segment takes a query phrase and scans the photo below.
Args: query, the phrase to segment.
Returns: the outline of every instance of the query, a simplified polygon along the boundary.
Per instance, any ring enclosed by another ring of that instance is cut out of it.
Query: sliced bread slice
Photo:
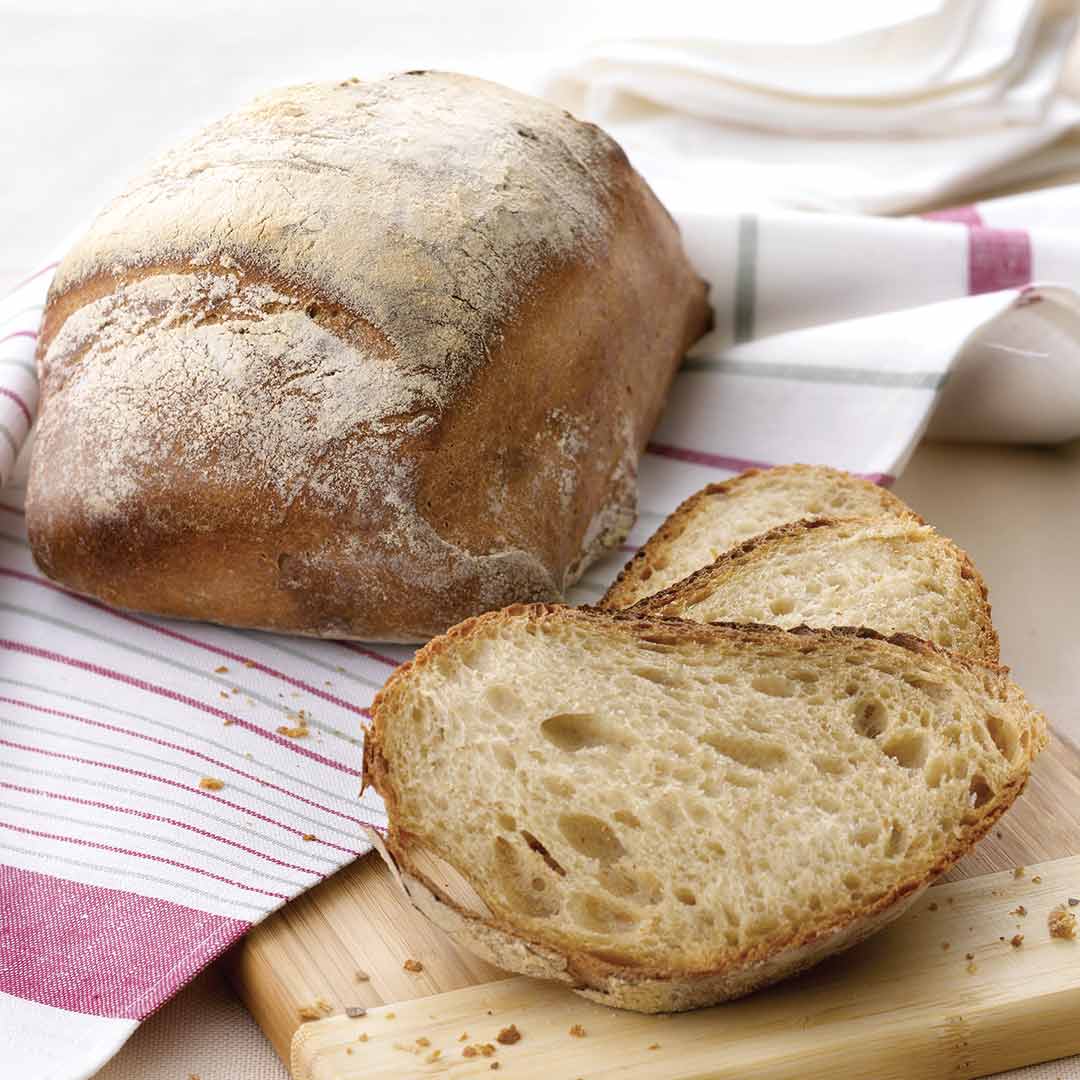
[[[519,605],[467,621],[429,644],[393,675],[376,699],[364,753],[364,777],[385,799],[391,827],[383,850],[417,906],[467,947],[508,970],[562,981],[596,1001],[646,1012],[678,1010],[716,1003],[782,978],[858,941],[897,915],[992,826],[1025,785],[1031,759],[1046,741],[1044,723],[1000,667],[955,656],[904,635],[885,640],[872,632],[722,626],[541,605]],[[447,882],[457,879],[472,900],[455,899]]]
[[[996,662],[1000,652],[985,583],[965,552],[916,518],[891,516],[871,518],[815,519],[781,526],[741,544],[684,580],[642,600],[631,609],[635,613],[678,617],[699,622],[725,621],[770,623],[788,628],[804,625],[815,627],[866,626],[885,634],[908,633],[977,659]]]
[[[832,517],[885,515],[917,517],[901,500],[879,486],[852,474],[825,466],[789,465],[762,470],[752,469],[721,483],[711,484],[684,501],[628,563],[599,604],[606,609],[622,609],[696,572],[733,546],[784,523],[820,516]]]

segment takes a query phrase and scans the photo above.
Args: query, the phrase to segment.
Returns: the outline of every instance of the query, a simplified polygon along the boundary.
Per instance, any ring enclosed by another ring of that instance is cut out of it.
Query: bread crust
[[[877,495],[882,512],[912,518],[922,525],[924,520],[892,493],[881,487],[854,475],[832,467],[797,463],[764,469],[750,468],[725,481],[709,484],[683,501],[662,523],[653,534],[625,565],[605,594],[598,602],[599,607],[610,610],[625,609],[638,602],[655,565],[664,561],[686,530],[714,499],[738,495],[758,477],[779,477],[803,474],[826,474],[845,484],[858,484]]]
[[[626,609],[630,613],[646,616],[653,615],[681,616],[681,606],[686,598],[720,581],[743,565],[767,562],[771,553],[815,530],[851,524],[872,525],[875,519],[862,517],[818,517],[784,524],[749,539],[723,553],[709,566],[704,567],[678,582],[640,600]],[[993,624],[989,592],[986,582],[966,552],[945,537],[938,536],[939,540],[947,545],[959,564],[961,579],[970,582],[978,597],[971,613],[977,628],[977,647],[970,653],[974,658],[996,663],[1000,655],[999,639]],[[928,528],[914,515],[902,515],[910,518],[912,525],[924,529]]]
[[[125,608],[295,633],[401,641],[422,640],[469,615],[517,600],[558,600],[592,560],[624,538],[636,511],[636,465],[684,351],[710,324],[705,285],[685,258],[676,226],[611,138],[554,107],[484,81],[436,72],[415,72],[375,82],[295,87],[266,96],[167,155],[104,212],[59,268],[43,318],[38,354],[43,404],[26,508],[31,546],[41,570],[67,587]]]
[[[519,930],[512,921],[489,911],[470,910],[450,896],[417,867],[412,855],[425,849],[422,839],[397,826],[397,799],[392,770],[382,751],[382,740],[405,679],[453,650],[456,644],[512,620],[584,622],[598,633],[616,626],[651,638],[709,643],[725,638],[763,644],[797,653],[814,644],[854,638],[871,650],[891,651],[893,646],[981,674],[998,684],[995,691],[1004,699],[1019,692],[1007,680],[1007,667],[957,655],[904,633],[886,637],[866,628],[811,629],[803,627],[790,631],[754,624],[700,624],[672,618],[546,605],[516,605],[468,620],[432,642],[394,672],[372,704],[373,723],[364,741],[363,784],[373,786],[385,800],[390,823],[387,837],[371,837],[415,906],[464,946],[504,969],[559,981],[594,1001],[642,1012],[678,1011],[717,1003],[738,997],[809,967],[830,954],[849,948],[903,913],[925,888],[989,831],[1025,787],[1031,760],[1046,742],[1044,722],[1037,714],[1024,761],[1017,775],[977,811],[965,816],[963,828],[923,875],[901,882],[869,905],[837,913],[830,921],[809,927],[785,939],[748,949],[713,966],[691,971],[619,965],[583,950],[564,949]],[[453,867],[468,880],[467,867]]]

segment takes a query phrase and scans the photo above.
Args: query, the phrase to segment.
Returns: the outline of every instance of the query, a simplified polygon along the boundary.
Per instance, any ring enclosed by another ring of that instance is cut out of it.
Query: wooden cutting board
[[[1080,1052],[1080,942],[1051,939],[1046,921],[1050,909],[1080,894],[1080,752],[1057,737],[1038,760],[1028,789],[997,829],[901,919],[874,939],[794,980],[732,1004],[673,1017],[648,1017],[593,1005],[563,988],[504,974],[461,950],[411,909],[377,856],[364,857],[295,901],[252,931],[230,960],[231,979],[296,1080],[491,1075],[549,1080],[579,1077],[712,1078],[971,1077]],[[523,1033],[520,1042],[501,1046],[495,1035],[512,1023]],[[367,1016],[350,1019],[343,1014],[351,1006],[367,1007]],[[495,1053],[465,1056],[465,1048],[486,1045]],[[422,972],[408,972],[402,965],[410,958],[422,962]],[[568,1033],[575,1023],[585,1028],[584,1038]],[[302,1022],[309,1010],[326,1018]]]

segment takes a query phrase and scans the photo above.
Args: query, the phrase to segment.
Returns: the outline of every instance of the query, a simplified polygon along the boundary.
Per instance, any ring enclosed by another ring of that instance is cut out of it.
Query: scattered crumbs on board
[[[1078,934],[1078,923],[1077,916],[1066,909],[1065,905],[1058,905],[1048,913],[1048,927],[1051,938],[1076,941]]]
[[[584,1038],[587,1034],[586,1030],[581,1024],[574,1024],[569,1029],[569,1034],[574,1037],[579,1038]]]
[[[355,973],[355,981],[360,982],[366,982],[370,981],[370,975],[362,970],[358,969]]]
[[[356,1041],[360,1042],[365,1043],[369,1041],[369,1035],[365,1032],[361,1032],[358,1036]]]
[[[494,1070],[498,1070],[500,1067],[500,1063],[497,1061],[490,1063],[489,1069]]]
[[[352,1055],[353,1051],[352,1047],[346,1047],[344,1052],[348,1055]]]
[[[217,778],[211,777],[202,777],[199,782],[199,787],[206,790],[214,791],[221,790],[225,785],[223,781]]]
[[[403,969],[411,973],[419,973],[423,971],[423,964],[418,960],[411,958],[407,958],[403,964]]]
[[[1024,935],[1021,933],[1017,933],[1011,938],[1009,943],[1014,948],[1020,948],[1024,939]]]
[[[431,1064],[439,1061],[442,1055],[442,1050],[436,1049],[430,1052],[425,1058],[425,1063]]]
[[[396,1013],[392,1011],[384,1014],[384,1018],[387,1020],[394,1020],[396,1017]]]
[[[496,1052],[496,1047],[490,1043],[478,1043],[465,1046],[462,1051],[462,1056],[466,1058],[473,1058],[478,1056],[489,1057],[493,1056]]]
[[[1042,883],[1042,878],[1040,875],[1036,875],[1031,878],[1032,883],[1037,885]]]
[[[425,1037],[420,1037],[416,1039],[417,1046],[422,1048],[426,1048],[430,1046],[430,1040]]]
[[[648,1050],[653,1051],[660,1049],[660,1044],[654,1042],[647,1047]]]
[[[1017,866],[1013,871],[1013,875],[1014,879],[1019,879],[1025,877],[1025,867],[1021,866]]]
[[[462,1032],[459,1036],[457,1042],[463,1042],[467,1041],[468,1037],[469,1037],[468,1032]]]
[[[314,1006],[300,1006],[296,1012],[301,1022],[307,1022],[322,1019],[322,1013]]]
[[[1023,905],[1019,905],[1010,911],[1009,914],[1018,917],[1025,917],[1027,914],[1027,908]]]
[[[345,1013],[348,1018],[356,1018],[365,1017],[367,1014],[367,1008],[360,1006],[346,1006]]]

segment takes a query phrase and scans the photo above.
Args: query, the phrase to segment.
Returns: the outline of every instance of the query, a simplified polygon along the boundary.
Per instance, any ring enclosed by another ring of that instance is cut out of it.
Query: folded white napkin
[[[619,39],[595,43],[553,73],[544,83],[545,94],[612,131],[666,200],[676,205],[715,206],[718,195],[738,198],[743,205],[781,205],[895,213],[995,183],[1003,169],[1016,181],[1080,160],[1080,150],[1043,159],[1041,153],[1080,121],[1080,103],[1057,91],[1077,21],[1071,12],[1049,15],[1032,0],[947,0],[937,5],[916,4],[905,20],[879,18],[876,24],[825,38],[790,40],[791,5],[779,8],[771,31],[756,24],[752,40],[733,38],[742,28],[739,13],[725,5],[722,23],[712,27],[663,4],[664,22],[628,21]]]

